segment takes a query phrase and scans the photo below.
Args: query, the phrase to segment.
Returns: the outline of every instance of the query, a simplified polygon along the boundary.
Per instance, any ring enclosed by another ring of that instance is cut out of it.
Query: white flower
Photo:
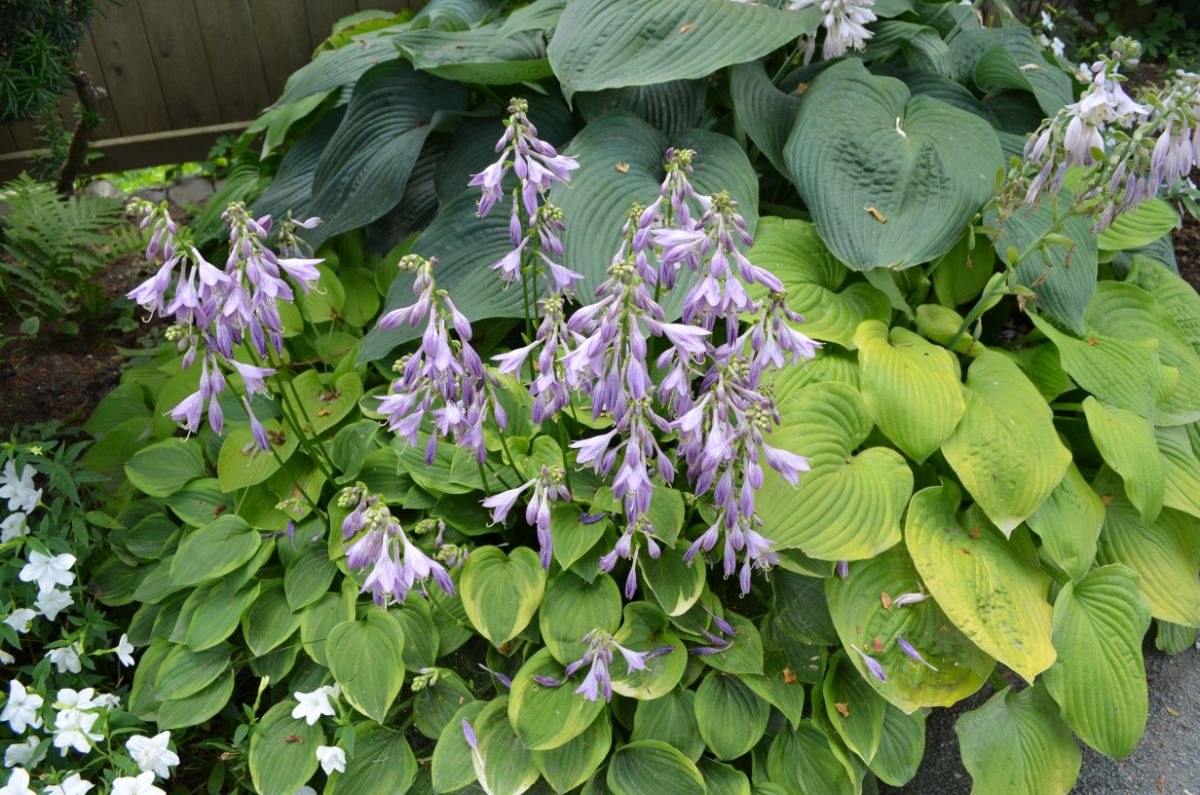
[[[60,612],[73,604],[73,598],[67,591],[53,590],[41,591],[33,604],[49,621],[54,621]]]
[[[29,631],[31,621],[38,615],[37,611],[27,608],[16,608],[9,616],[4,619],[4,623],[13,628],[19,635]]]
[[[46,655],[50,662],[56,666],[59,673],[80,673],[82,669],[80,659],[73,643],[67,646],[49,650]]]
[[[65,709],[56,714],[53,744],[65,755],[66,749],[72,748],[83,754],[88,753],[95,742],[103,738],[102,734],[92,732],[92,728],[99,718],[99,714],[92,712],[84,712],[74,709]]]
[[[130,738],[126,745],[131,757],[141,771],[150,772],[164,779],[168,779],[170,775],[170,767],[177,766],[180,760],[176,753],[169,749],[170,731],[165,731],[152,738],[140,735]]]
[[[4,767],[26,766],[33,757],[39,744],[39,739],[35,736],[31,736],[23,743],[10,744],[5,751],[4,762]]]
[[[113,709],[119,707],[120,703],[119,697],[114,694],[102,694],[95,698],[93,703],[96,708]]]
[[[55,708],[60,709],[68,709],[87,710],[96,707],[94,699],[95,692],[93,688],[86,688],[80,691],[68,688],[58,690],[55,700]]]
[[[110,795],[166,795],[163,790],[153,785],[154,777],[153,772],[145,772],[136,777],[122,777],[114,779]]]
[[[134,651],[134,647],[129,641],[127,634],[122,633],[115,649],[119,662],[124,666],[128,667],[134,665],[135,661],[132,655]]]
[[[10,460],[5,464],[3,472],[0,476],[0,499],[7,499],[9,511],[22,511],[29,514],[37,505],[41,498],[42,490],[34,488],[33,479],[36,473],[33,467],[27,464],[23,469],[20,478],[18,478],[14,461]]]
[[[7,652],[0,648],[0,664],[8,665],[14,663],[15,659],[11,654]]]
[[[1050,48],[1056,59],[1061,59],[1064,57],[1065,49],[1065,44],[1059,37],[1055,36],[1051,41]]]
[[[53,590],[58,585],[69,586],[74,582],[75,576],[71,569],[76,561],[75,556],[68,553],[51,556],[44,555],[36,551],[30,551],[29,561],[20,571],[18,575],[20,580],[26,582],[36,582],[41,591]]]
[[[295,692],[294,696],[298,703],[291,713],[294,719],[305,719],[308,725],[315,725],[323,715],[332,716],[336,714],[334,709],[329,700],[330,695],[337,696],[337,691],[329,686],[325,686],[309,693]]]
[[[294,795],[317,795],[316,790],[306,785],[299,788]]]
[[[26,520],[26,514],[21,512],[16,512],[11,514],[2,521],[0,521],[0,544],[5,543],[19,537],[26,535],[28,531]]]
[[[335,746],[317,746],[316,753],[317,758],[326,776],[335,771],[341,772],[345,772],[346,759],[344,750]]]
[[[27,726],[35,729],[41,727],[43,721],[38,713],[44,702],[42,696],[33,691],[28,691],[14,678],[9,684],[8,698],[4,708],[0,713],[0,722],[8,722],[13,732],[17,734],[23,734]]]
[[[23,768],[17,767],[12,772],[5,787],[0,788],[0,795],[37,795],[34,791],[29,788],[30,778],[28,773]]]
[[[849,49],[862,50],[866,41],[874,34],[865,28],[866,24],[878,19],[872,9],[876,0],[820,0],[820,8],[824,15],[822,22],[827,31],[822,51],[823,59],[828,60],[839,57]],[[799,10],[814,4],[819,0],[791,0],[789,8],[793,10]]]
[[[1055,25],[1048,11],[1044,9],[1040,13],[1040,17],[1043,28],[1048,31],[1054,31]]]
[[[82,779],[79,773],[75,773],[58,784],[49,786],[44,791],[44,795],[84,795],[95,786],[92,783]]]

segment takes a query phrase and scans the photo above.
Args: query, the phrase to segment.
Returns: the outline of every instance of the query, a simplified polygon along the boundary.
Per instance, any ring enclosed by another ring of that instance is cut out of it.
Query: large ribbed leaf
[[[912,474],[898,452],[879,446],[853,454],[873,427],[863,399],[855,389],[842,383],[818,383],[778,396],[782,425],[770,434],[769,444],[810,458],[811,471],[802,474],[796,488],[769,470],[757,499],[764,533],[782,548],[798,548],[811,557],[828,560],[869,558],[900,541],[899,520],[912,489]]]
[[[1073,788],[1081,766],[1081,754],[1055,704],[1042,687],[1036,686],[1014,693],[1008,688],[1001,690],[980,708],[964,714],[955,724],[964,764],[973,779],[972,795],[1067,795]]]
[[[909,715],[889,703],[886,708],[879,747],[870,764],[871,771],[881,780],[893,786],[901,787],[913,778],[924,755],[926,738],[925,729],[925,712],[919,712]]]
[[[1168,234],[1179,224],[1179,216],[1170,204],[1163,200],[1155,198],[1141,203],[1134,211],[1118,214],[1112,223],[1101,232],[1098,238],[1098,245],[1101,250],[1112,251],[1126,251],[1150,244]]]
[[[812,222],[764,216],[759,222],[754,245],[748,255],[754,263],[773,272],[785,286],[788,306],[805,318],[803,332],[813,339],[835,342],[851,350],[855,348],[855,331],[860,323],[868,319],[886,321],[890,314],[888,299],[881,291],[849,273],[825,246]],[[761,297],[764,291],[753,290],[754,297]],[[848,275],[852,281],[845,285]]]
[[[824,795],[852,795],[859,791],[840,753],[836,753],[831,746],[832,742],[812,721],[806,721],[794,728],[786,728],[778,734],[772,742],[767,757],[766,771],[771,783],[777,786],[777,790],[759,790],[765,793],[820,793]]]
[[[1196,517],[1200,517],[1200,459],[1187,432],[1182,428],[1156,428],[1155,435],[1164,465],[1165,479],[1163,504]]]
[[[1081,581],[1065,584],[1054,603],[1053,636],[1059,660],[1043,675],[1048,690],[1060,705],[1064,719],[1086,743],[1113,758],[1125,757],[1134,749],[1142,735],[1147,718],[1148,702],[1146,677],[1142,653],[1142,639],[1150,624],[1150,613],[1140,597],[1137,574],[1125,566],[1109,565],[1092,570]]]
[[[485,85],[506,85],[539,80],[552,74],[545,52],[544,40],[540,34],[518,33],[503,37],[497,36],[503,23],[497,22],[490,25],[458,31],[426,29],[404,31],[392,40],[411,61],[415,68],[450,80]]]
[[[704,795],[707,791],[703,778],[693,764],[676,749],[662,742],[647,740],[629,743],[615,752],[609,762],[607,776],[608,789],[615,795]]]
[[[399,28],[390,28],[357,36],[343,46],[331,51],[320,52],[310,63],[304,65],[289,76],[282,95],[275,103],[275,107],[284,106],[316,93],[322,93],[353,83],[364,73],[381,62],[400,59],[400,53],[396,50],[392,40]]]
[[[784,153],[790,174],[831,251],[855,271],[884,267],[905,268],[928,261],[950,250],[970,217],[993,195],[995,175],[1002,165],[999,143],[991,126],[976,116],[926,96],[912,96],[903,81],[871,75],[856,58],[826,68],[809,89]]]
[[[1130,411],[1105,405],[1089,395],[1082,403],[1092,439],[1107,464],[1120,475],[1124,482],[1124,490],[1130,501],[1138,510],[1144,521],[1152,522],[1156,519],[1163,504],[1165,480],[1165,464],[1157,445],[1153,428],[1148,420]]]
[[[801,100],[799,97],[781,91],[772,83],[760,61],[736,65],[731,71],[730,88],[736,117],[750,138],[780,173],[788,173],[783,156],[784,147],[791,132]]]
[[[926,488],[914,495],[908,511],[905,533],[907,548],[928,589],[951,620],[974,643],[1030,682],[1056,660],[1051,638],[1051,606],[1044,600],[1050,579],[1039,569],[1031,566],[974,505],[961,516],[957,513],[962,491],[952,483],[944,480],[942,486]]]
[[[743,4],[720,0],[570,0],[561,16],[549,48],[550,61],[568,100],[576,92],[705,77],[724,66],[752,61],[816,28],[821,13],[814,6],[799,12],[778,10],[757,4]]]
[[[291,210],[298,214],[311,202],[313,176],[321,156],[342,121],[344,108],[337,108],[327,113],[297,141],[293,143],[281,161],[271,183],[251,206],[256,216],[266,214],[279,217]]]
[[[1028,28],[1021,26],[999,27],[980,28],[961,30],[949,41],[952,69],[956,78],[964,82],[972,78],[982,90],[1001,89],[1014,89],[1033,93],[1043,113],[1052,117],[1062,106],[1074,101],[1071,78],[1057,67],[1046,60]]]
[[[1194,288],[1163,264],[1149,257],[1135,256],[1128,278],[1129,282],[1154,295],[1158,302],[1171,316],[1192,344],[1200,343],[1200,296]]]
[[[890,330],[882,323],[874,320],[861,323],[855,337],[858,348],[863,397],[875,423],[904,453],[920,462],[938,449],[954,430],[965,411],[959,362],[946,349],[931,343],[909,330],[899,327]]]
[[[971,364],[965,388],[967,409],[957,428],[941,449],[963,485],[992,521],[1007,535],[1038,508],[1062,479],[1071,457],[1054,430],[1051,411],[1035,387],[1013,362],[1000,354],[985,351]]]
[[[1082,577],[1089,569],[1095,557],[1097,540],[1103,523],[1105,511],[1103,503],[1072,462],[1063,479],[1037,511],[1028,518],[1027,525],[1042,538],[1044,552],[1065,572],[1073,578]]]
[[[614,111],[622,110],[630,112],[667,134],[671,135],[695,126],[704,112],[708,79],[693,80],[679,80],[645,86],[634,86],[578,94],[577,99],[580,111],[588,122]]]

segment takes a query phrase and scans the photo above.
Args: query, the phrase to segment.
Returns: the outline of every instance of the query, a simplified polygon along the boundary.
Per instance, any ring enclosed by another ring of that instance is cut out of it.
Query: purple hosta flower
[[[845,560],[840,560],[836,562],[835,570],[838,577],[845,579],[849,576],[849,561]]]
[[[859,654],[870,672],[881,682],[888,682],[885,671],[880,663],[857,646],[851,644],[850,648]]]
[[[470,343],[472,332],[470,324],[444,291],[437,290],[433,275],[436,259],[427,260],[415,255],[406,255],[400,262],[401,268],[417,272],[413,288],[416,300],[413,304],[387,313],[379,321],[379,328],[390,329],[406,323],[412,328],[425,321],[420,346],[393,366],[400,376],[381,400],[379,411],[388,417],[390,429],[413,446],[418,445],[422,424],[427,418],[434,429],[426,444],[425,459],[430,464],[436,454],[438,439],[451,439],[457,444],[473,451],[480,463],[487,457],[482,428],[490,411],[494,413],[498,425],[504,426],[505,418],[493,392],[495,381],[484,370],[482,362]]]
[[[512,681],[510,677],[502,672],[490,668],[481,662],[479,668],[492,675],[503,686],[508,689],[512,689]]]
[[[520,182],[519,192],[525,209],[531,217],[537,209],[539,194],[546,193],[556,182],[569,182],[571,171],[578,168],[578,163],[572,158],[558,154],[554,147],[538,137],[537,129],[528,119],[528,101],[514,97],[510,103],[505,132],[496,145],[499,159],[479,173],[474,175],[468,184],[481,188],[482,197],[479,206],[479,216],[486,216],[504,194],[503,182],[510,170],[516,174]]]
[[[733,640],[737,633],[734,627],[722,618],[705,608],[705,612],[709,615],[717,629],[717,634],[706,629],[701,630],[711,645],[690,648],[689,653],[694,655],[705,656],[716,654],[726,651],[733,646]]]
[[[649,652],[636,652],[618,644],[610,633],[597,629],[586,634],[580,641],[588,646],[583,656],[566,667],[563,680],[535,674],[534,679],[538,684],[549,687],[558,687],[584,667],[591,665],[582,683],[573,691],[591,701],[597,701],[602,695],[605,701],[611,701],[612,693],[610,666],[614,658],[614,650],[620,653],[624,660],[627,674],[647,669],[648,660],[672,652],[674,646],[665,646]]]
[[[912,659],[936,672],[938,671],[938,668],[927,662],[914,647],[910,644],[901,636],[897,635],[896,639],[898,644],[903,652]]]
[[[373,527],[347,548],[347,564],[354,569],[370,568],[362,586],[362,592],[370,591],[376,604],[385,608],[390,602],[403,603],[411,589],[423,593],[430,578],[446,593],[452,595],[454,591],[453,583],[445,568],[413,543],[397,522],[389,514],[381,525]]]
[[[634,233],[630,238],[630,250],[645,281],[668,290],[674,287],[680,264],[679,260],[651,264],[649,258],[654,252],[654,234],[664,229],[689,230],[694,229],[697,219],[711,206],[711,199],[696,192],[689,180],[692,170],[693,150],[669,148],[666,152],[666,176],[660,187],[659,197],[647,207],[636,207],[627,225],[627,232],[633,224]],[[692,262],[690,267],[695,268],[696,263]]]
[[[928,598],[928,595],[922,592],[908,592],[892,598],[891,603],[893,607],[902,607],[919,603]]]
[[[532,492],[527,504],[525,515],[527,523],[536,527],[539,542],[541,563],[544,569],[549,569],[552,555],[552,537],[550,532],[551,514],[551,503],[560,500],[570,500],[571,496],[564,483],[564,469],[543,466],[541,474],[517,487],[485,498],[482,502],[483,506],[492,510],[493,523],[503,523],[512,507],[521,494],[532,488]]]
[[[540,423],[554,416],[569,405],[571,398],[571,388],[568,383],[563,359],[570,350],[571,336],[565,321],[563,295],[553,295],[542,301],[543,316],[534,341],[528,345],[492,357],[498,364],[498,372],[518,376],[533,352],[537,350],[532,380],[529,384],[529,391],[534,400],[531,412],[534,422]]]

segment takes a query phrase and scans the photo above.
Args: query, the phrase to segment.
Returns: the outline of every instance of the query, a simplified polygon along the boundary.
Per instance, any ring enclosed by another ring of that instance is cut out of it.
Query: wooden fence
[[[106,155],[92,166],[92,170],[109,171],[202,159],[219,135],[239,132],[279,95],[289,74],[310,60],[313,49],[330,34],[334,21],[360,10],[418,8],[422,0],[120,0],[98,3],[79,63],[107,93],[102,105],[103,125],[92,134],[93,147]],[[0,126],[0,179],[15,177],[37,144],[32,124]],[[63,97],[62,106],[69,110],[73,97]]]

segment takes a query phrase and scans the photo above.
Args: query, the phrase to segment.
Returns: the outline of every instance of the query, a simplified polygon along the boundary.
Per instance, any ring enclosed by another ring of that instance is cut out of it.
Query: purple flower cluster
[[[437,289],[433,273],[437,258],[426,260],[416,255],[407,255],[400,260],[401,268],[415,273],[413,289],[416,300],[413,304],[388,312],[379,321],[379,328],[388,329],[406,324],[412,328],[423,322],[425,326],[418,349],[394,365],[400,375],[381,400],[379,411],[388,417],[390,430],[417,447],[423,423],[429,419],[433,430],[426,443],[425,461],[432,464],[439,439],[448,439],[474,452],[478,461],[483,462],[486,456],[483,428],[490,411],[501,428],[506,424],[506,417],[493,392],[494,380],[485,371],[479,356],[471,345],[472,331],[469,321],[456,307],[445,291]]]
[[[347,564],[354,570],[368,569],[362,588],[363,592],[370,591],[376,604],[385,608],[390,602],[403,603],[410,591],[415,589],[424,594],[427,581],[431,579],[446,593],[451,595],[455,592],[452,581],[444,566],[413,543],[385,504],[360,483],[344,490],[339,496],[339,506],[343,508],[354,506],[342,523],[343,545],[354,539],[347,548]]]
[[[223,270],[209,263],[194,246],[184,244],[167,208],[138,199],[131,203],[130,210],[141,216],[140,228],[153,227],[146,251],[148,261],[163,261],[156,273],[126,296],[154,314],[173,317],[175,323],[166,334],[184,352],[183,367],[188,368],[200,357],[201,373],[198,390],[184,398],[168,414],[190,434],[199,430],[206,410],[210,428],[221,434],[225,420],[218,399],[226,388],[225,369],[240,377],[245,385],[243,400],[256,444],[265,451],[269,445],[267,434],[250,409],[249,396],[269,393],[264,380],[276,370],[234,360],[234,349],[245,342],[261,358],[282,352],[282,331],[278,302],[295,300],[289,278],[306,293],[319,277],[318,259],[278,256],[265,242],[274,227],[270,215],[252,218],[241,202],[230,203],[223,217],[229,229],[229,253]],[[291,253],[300,254],[294,227],[313,228],[320,220],[315,218],[297,222],[289,218],[281,225]],[[166,299],[174,275],[175,285],[171,300]]]
[[[532,492],[527,504],[525,515],[527,523],[536,527],[540,549],[540,561],[544,569],[549,569],[552,555],[552,539],[550,531],[552,503],[559,500],[571,500],[571,495],[564,482],[564,473],[562,469],[543,466],[541,473],[518,487],[490,496],[482,501],[483,506],[492,510],[493,523],[503,523],[519,496],[532,488]]]
[[[582,657],[567,666],[562,680],[536,674],[532,678],[540,685],[548,687],[558,687],[584,667],[591,665],[582,683],[573,691],[590,701],[597,701],[602,695],[605,701],[611,701],[612,691],[610,667],[614,657],[614,651],[619,652],[625,660],[627,674],[647,669],[648,660],[671,652],[674,646],[666,646],[647,652],[636,652],[618,644],[610,633],[597,629],[586,634],[580,641],[588,647]]]

